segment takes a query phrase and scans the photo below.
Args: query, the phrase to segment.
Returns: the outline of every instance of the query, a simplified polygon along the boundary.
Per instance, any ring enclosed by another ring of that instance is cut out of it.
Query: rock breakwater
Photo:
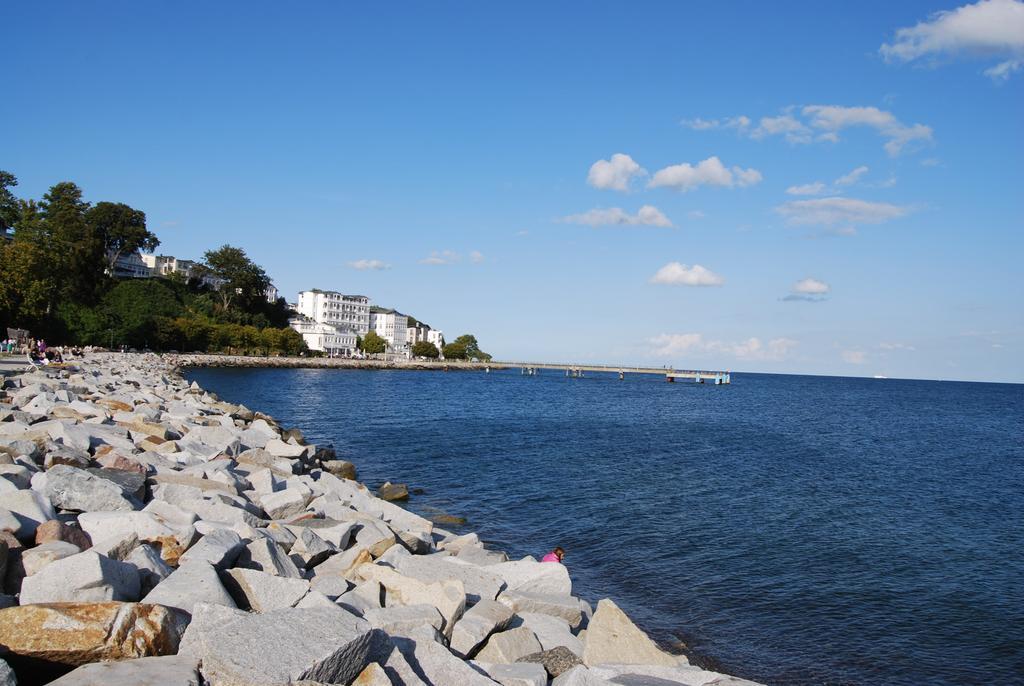
[[[500,369],[505,368],[499,364],[454,360],[416,360],[394,359],[389,360],[315,357],[251,356],[191,353],[163,355],[164,360],[175,368],[200,367],[285,368],[366,369],[411,370],[467,370]]]
[[[369,491],[332,449],[309,444],[264,414],[222,400],[176,374],[186,360],[145,355],[96,354],[71,369],[45,369],[4,377],[0,411],[0,570],[5,592],[0,602],[0,684],[56,684],[63,686],[146,684],[230,686],[274,686],[286,684],[573,686],[751,684],[742,680],[689,665],[685,657],[662,652],[610,599],[601,600],[595,609],[574,594],[566,567],[529,558],[514,560],[483,545],[476,534],[455,534]]]

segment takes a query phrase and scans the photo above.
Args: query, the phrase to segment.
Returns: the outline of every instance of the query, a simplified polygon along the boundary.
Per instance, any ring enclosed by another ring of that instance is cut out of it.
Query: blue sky
[[[118,200],[144,210],[166,253],[192,259],[224,243],[241,246],[270,273],[286,298],[313,287],[365,294],[455,335],[472,331],[497,358],[651,364],[756,371],[1024,382],[1021,177],[1024,65],[1024,2],[995,0],[971,5],[956,2],[766,3],[301,3],[7,3],[0,11],[5,31],[7,98],[0,114],[0,167],[18,175],[22,197],[38,197],[56,180],[75,180],[91,200]]]

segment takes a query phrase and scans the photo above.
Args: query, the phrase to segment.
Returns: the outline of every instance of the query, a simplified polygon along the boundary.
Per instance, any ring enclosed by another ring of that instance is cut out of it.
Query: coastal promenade
[[[495,370],[518,368],[525,375],[535,376],[543,370],[562,372],[569,377],[580,378],[589,373],[604,373],[617,374],[619,379],[624,379],[626,375],[651,375],[664,376],[667,381],[685,380],[716,385],[728,384],[732,381],[730,371],[710,370],[688,370],[660,367],[507,361],[476,362],[456,360],[388,360],[309,357],[267,357],[200,354],[171,354],[164,357],[178,367],[326,368],[353,369],[439,370],[446,371],[456,370],[489,372]]]
[[[307,443],[299,429],[281,427],[270,415],[224,401],[178,375],[176,361],[153,354],[93,354],[64,368],[45,368],[4,376],[0,396],[0,575],[6,581],[0,608],[0,684],[71,686],[145,684],[230,686],[282,686],[295,683],[376,686],[605,686],[628,684],[752,686],[752,682],[702,669],[660,648],[609,598],[592,604],[574,595],[569,571],[562,564],[513,559],[483,544],[474,532],[449,531],[387,499],[357,481],[356,466],[330,448]]]

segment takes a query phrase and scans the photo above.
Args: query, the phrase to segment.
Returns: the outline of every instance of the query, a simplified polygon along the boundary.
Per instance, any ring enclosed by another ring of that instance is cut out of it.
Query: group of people
[[[77,347],[66,348],[62,346],[54,347],[49,347],[44,339],[32,341],[30,345],[24,346],[28,348],[27,353],[28,361],[34,366],[45,366],[51,364],[63,364],[69,356],[74,357],[81,357],[85,354],[81,348]]]

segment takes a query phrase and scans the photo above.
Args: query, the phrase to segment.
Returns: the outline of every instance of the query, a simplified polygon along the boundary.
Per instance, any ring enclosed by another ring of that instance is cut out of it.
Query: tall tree
[[[152,252],[160,243],[159,239],[146,228],[146,214],[123,203],[115,203],[103,201],[98,203],[87,211],[86,220],[92,231],[102,243],[108,272],[112,275],[117,261],[121,256],[139,251]]]
[[[243,249],[224,244],[220,249],[206,252],[204,256],[205,262],[210,274],[223,281],[219,291],[222,306],[225,311],[231,306],[233,301],[238,301],[243,309],[250,308],[261,300],[265,300],[265,294],[270,284],[270,280],[263,269],[250,260]]]
[[[435,359],[439,357],[439,351],[435,344],[427,341],[419,341],[414,344],[411,349],[412,356],[421,357]]]
[[[105,272],[106,263],[102,242],[85,218],[91,205],[82,199],[82,191],[76,184],[69,182],[60,182],[51,187],[40,204],[41,212],[47,238],[59,252],[59,259],[52,265],[59,271],[61,282],[60,296],[64,301],[93,303],[98,299],[106,279]]]
[[[369,331],[361,340],[361,347],[362,351],[368,354],[372,354],[385,353],[387,346],[387,341],[382,337],[373,331]]]
[[[0,170],[0,234],[4,233],[16,224],[20,216],[20,202],[10,189],[18,184],[17,178],[12,174],[6,171]]]

